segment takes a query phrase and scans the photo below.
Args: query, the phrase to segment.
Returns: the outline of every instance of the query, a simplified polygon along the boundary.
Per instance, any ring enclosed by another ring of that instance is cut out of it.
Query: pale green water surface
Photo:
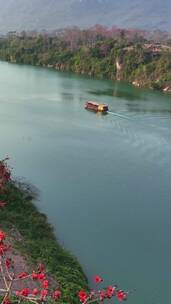
[[[78,257],[89,279],[95,274],[103,276],[107,283],[117,283],[127,290],[136,289],[129,299],[129,304],[171,304],[171,120],[171,96],[156,92],[137,89],[125,83],[114,83],[110,81],[92,79],[65,73],[60,73],[45,69],[0,63],[0,159],[7,155],[11,156],[11,163],[17,176],[23,177],[40,189],[40,200],[37,204],[40,209],[47,214],[61,243]],[[127,117],[120,117],[110,114],[103,116],[84,110],[84,102],[91,99],[108,103],[111,110]]]

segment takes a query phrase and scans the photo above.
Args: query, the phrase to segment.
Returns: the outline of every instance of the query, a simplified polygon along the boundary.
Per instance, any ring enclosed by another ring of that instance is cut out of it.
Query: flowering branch
[[[111,286],[111,285],[107,287],[97,291],[96,290],[92,290],[89,294],[83,290],[81,290],[78,294],[79,299],[82,304],[86,304],[97,303],[103,303],[104,301],[105,300],[110,299],[114,297],[116,297],[118,301],[124,301],[127,299],[127,295],[128,293],[123,291],[123,290],[118,289],[117,286]],[[99,284],[104,281],[103,280],[100,276],[95,276],[94,280],[96,284]]]
[[[34,271],[30,274],[25,272],[21,272],[16,276],[13,265],[12,260],[6,257],[6,255],[9,249],[5,242],[6,240],[6,234],[4,231],[0,231],[0,275],[4,283],[5,287],[6,288],[0,289],[0,293],[5,293],[1,304],[10,304],[10,298],[14,296],[17,300],[17,304],[21,302],[21,300],[26,300],[31,303],[38,304],[41,302],[45,302],[51,299],[56,300],[60,299],[61,295],[61,291],[58,289],[51,291],[49,288],[49,282],[46,278],[46,274],[45,269],[43,265],[39,265],[37,272]],[[14,282],[30,279],[30,278],[35,281],[40,285],[40,288],[34,288],[32,291],[28,288],[24,288],[20,290],[15,291],[13,287]]]

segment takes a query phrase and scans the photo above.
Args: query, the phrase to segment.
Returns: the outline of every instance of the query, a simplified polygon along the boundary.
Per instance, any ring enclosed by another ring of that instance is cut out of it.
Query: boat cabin
[[[108,110],[108,105],[104,104],[99,104],[95,102],[91,101],[88,101],[87,103],[86,101],[85,108],[86,109],[92,110],[96,112],[101,112],[106,113]]]

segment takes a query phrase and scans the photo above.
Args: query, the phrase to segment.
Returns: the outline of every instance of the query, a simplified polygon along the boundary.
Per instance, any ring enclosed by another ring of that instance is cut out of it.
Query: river
[[[171,95],[153,91],[135,88],[128,84],[96,79],[35,67],[15,65],[0,62],[0,159],[7,155],[11,157],[10,163],[14,169],[15,176],[23,177],[37,187],[40,192],[40,198],[36,203],[41,211],[47,214],[50,222],[54,227],[57,236],[63,245],[77,256],[83,267],[89,279],[95,274],[101,275],[107,283],[117,283],[121,288],[134,291],[130,294],[128,303],[135,304],[169,304],[171,300],[171,144]],[[118,113],[122,118],[113,114],[101,115],[93,113],[84,109],[84,104],[89,99],[108,103],[111,112]]]

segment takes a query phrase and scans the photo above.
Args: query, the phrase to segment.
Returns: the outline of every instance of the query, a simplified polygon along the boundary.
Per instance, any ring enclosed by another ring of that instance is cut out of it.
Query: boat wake
[[[130,119],[130,118],[124,115],[113,112],[109,111],[107,113],[114,115],[118,117],[126,119]]]

